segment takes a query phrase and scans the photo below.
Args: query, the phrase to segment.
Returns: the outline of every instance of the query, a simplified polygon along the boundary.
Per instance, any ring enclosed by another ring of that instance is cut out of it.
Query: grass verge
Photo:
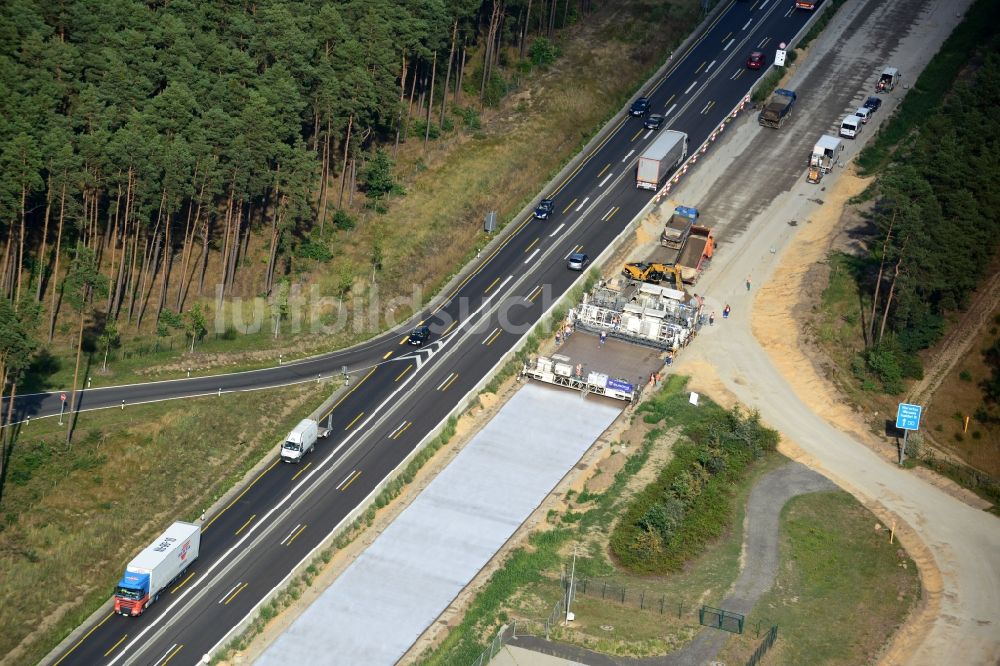
[[[901,624],[920,596],[919,574],[915,565],[898,544],[890,543],[889,530],[879,525],[872,515],[848,493],[837,491],[803,495],[790,500],[783,509],[781,519],[781,562],[775,585],[762,597],[749,617],[746,633],[732,638],[719,659],[722,663],[745,663],[767,629],[776,623],[779,628],[777,641],[764,662],[771,665],[796,664],[852,665],[871,662]]]
[[[572,630],[555,626],[555,636],[560,640],[616,654],[644,655],[661,653],[680,646],[694,634],[697,623],[696,606],[702,598],[720,599],[738,574],[742,540],[743,508],[755,478],[787,460],[778,454],[767,454],[733,490],[733,520],[720,538],[681,574],[654,578],[632,575],[616,566],[609,556],[608,537],[614,523],[630,499],[654,477],[668,456],[678,429],[701,422],[703,412],[684,409],[686,378],[671,376],[647,409],[645,420],[656,424],[628,454],[619,451],[610,458],[622,463],[613,473],[614,479],[604,491],[567,492],[567,508],[549,514],[546,528],[529,536],[527,544],[513,551],[503,566],[491,576],[457,626],[435,651],[422,656],[422,663],[430,665],[473,663],[500,624],[516,618],[520,630],[543,633],[543,623],[562,594],[561,574],[567,566],[574,544],[577,548],[576,573],[590,588],[578,595],[573,605],[577,619]],[[624,593],[625,604],[600,597],[596,590],[606,590],[605,582]],[[628,606],[644,605],[646,599],[657,602],[643,610]]]
[[[0,528],[0,594],[4,601],[0,608],[0,653],[11,655],[20,663],[35,663],[107,599],[126,561],[174,519],[193,519],[240,480],[311,407],[319,396],[315,385],[260,392],[81,413],[77,426],[78,434],[70,448],[65,445],[65,432],[54,418],[36,421],[21,429],[12,457],[3,496],[3,518]],[[39,581],[45,581],[45,604],[39,604]],[[246,413],[261,415],[248,422]]]

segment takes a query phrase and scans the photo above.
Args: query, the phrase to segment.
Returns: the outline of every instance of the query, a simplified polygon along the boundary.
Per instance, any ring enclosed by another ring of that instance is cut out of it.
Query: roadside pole
[[[918,430],[922,411],[922,406],[908,403],[899,403],[897,412],[895,428],[904,432],[903,439],[898,452],[898,463],[901,467],[905,459],[909,430]]]

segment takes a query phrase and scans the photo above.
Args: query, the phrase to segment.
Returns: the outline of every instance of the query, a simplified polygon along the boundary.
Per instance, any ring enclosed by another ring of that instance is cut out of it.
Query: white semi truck
[[[660,134],[638,159],[636,182],[636,188],[655,190],[659,189],[661,183],[686,159],[688,152],[688,136],[683,132],[667,130]]]
[[[201,530],[200,525],[177,521],[159,537],[128,563],[124,575],[115,588],[114,599],[114,609],[116,613],[127,616],[137,616],[142,614],[148,606],[156,601],[165,588],[180,578],[199,556]]]

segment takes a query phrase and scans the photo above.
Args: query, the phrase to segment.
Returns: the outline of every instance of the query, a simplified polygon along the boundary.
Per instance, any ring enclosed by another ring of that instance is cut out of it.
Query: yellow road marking
[[[391,438],[394,440],[398,439],[402,434],[404,432],[412,425],[412,422],[406,422]]]
[[[312,463],[308,463],[292,477],[292,481],[296,480],[296,479],[310,467]]]
[[[304,524],[286,543],[285,546],[290,546],[293,541],[303,532],[307,525]]]
[[[345,431],[350,429],[364,414],[364,412],[360,412],[345,428]],[[409,366],[407,367],[411,367],[413,366]]]
[[[646,131],[644,127],[642,127],[631,137],[630,141],[635,141],[642,133]],[[600,174],[597,176],[600,177]],[[607,167],[605,167],[606,171]],[[601,173],[603,174],[603,170]]]
[[[108,657],[127,637],[127,634],[125,634],[106,652],[104,653],[104,657]]]
[[[276,465],[280,462],[280,457],[266,469],[240,493],[221,511],[217,514],[207,523],[202,528],[202,534],[222,515],[228,510],[238,501],[267,473]]]
[[[488,294],[500,280],[500,279],[499,275],[486,289],[483,294]]]
[[[715,101],[713,100],[708,104],[702,112],[702,115],[706,113],[715,105]]]
[[[402,338],[399,343],[400,346],[404,344],[408,341],[409,337],[410,336],[406,336]]]
[[[669,106],[676,96],[676,94],[674,94],[668,99],[665,105],[666,108],[669,108]]]
[[[160,666],[166,666],[167,663],[183,648],[183,644],[179,644],[173,652],[170,653]]]
[[[699,74],[702,70],[707,64],[707,62],[703,61],[696,70],[694,74]]]
[[[610,221],[614,216],[620,209],[621,208],[616,206],[610,212],[607,216],[605,221]]]
[[[459,320],[454,320],[445,330],[441,335],[441,337],[443,337],[449,333],[457,324]]]
[[[362,384],[374,373],[378,366],[372,368],[367,375],[358,382],[351,390],[346,393],[333,405],[329,411],[322,415],[322,417],[317,420],[321,421],[331,414],[338,406]]]
[[[564,214],[568,212],[576,202],[578,198],[574,198],[565,209],[563,209],[562,213]]]
[[[541,292],[542,291],[542,287],[541,286],[537,286],[531,293],[528,298],[529,301],[534,301]]]
[[[502,331],[498,330],[494,332],[494,334],[484,343],[488,346],[492,344],[495,340],[500,335]]]
[[[383,360],[385,360],[389,358],[393,353],[392,351],[388,351],[383,357]]]
[[[183,581],[173,588],[170,592],[171,594],[175,593],[189,581],[197,572],[191,572]]]
[[[412,364],[408,365],[407,365],[405,369],[397,376],[395,380],[396,382],[400,381],[403,377],[405,375],[413,368]]]
[[[223,605],[227,605],[241,592],[248,586],[248,583],[244,583],[234,591],[226,600]]]
[[[100,623],[96,625],[89,631],[71,648],[58,659],[52,666],[56,666],[60,663],[71,653],[77,648],[95,631],[110,619],[115,614],[112,610]]]
[[[528,246],[524,252],[526,253],[530,251],[538,242],[540,238],[541,237],[536,237],[536,239]]]
[[[611,165],[609,163],[601,170],[597,176],[599,178],[604,175],[605,172],[609,169]]]
[[[722,38],[721,43],[726,43],[726,42],[733,34],[731,30],[730,32],[726,34],[726,36]]]
[[[458,375],[456,372],[446,383],[440,390],[442,391],[446,391],[455,380],[457,379]]]
[[[340,488],[341,492],[344,492],[361,474],[360,470],[355,473],[345,485]]]

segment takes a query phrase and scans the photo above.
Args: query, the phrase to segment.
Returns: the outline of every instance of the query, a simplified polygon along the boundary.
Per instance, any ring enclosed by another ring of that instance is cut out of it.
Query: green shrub
[[[299,245],[296,251],[296,256],[301,259],[315,260],[324,263],[328,262],[333,258],[333,254],[325,243],[320,242],[316,242],[311,239],[307,239]]]
[[[538,37],[533,42],[529,50],[529,58],[532,64],[537,67],[543,67],[549,65],[554,62],[558,55],[558,51],[554,44],[548,39],[544,37]]]
[[[343,231],[348,231],[353,229],[356,225],[354,218],[349,213],[339,208],[334,214],[333,219],[333,226],[337,229]]]

